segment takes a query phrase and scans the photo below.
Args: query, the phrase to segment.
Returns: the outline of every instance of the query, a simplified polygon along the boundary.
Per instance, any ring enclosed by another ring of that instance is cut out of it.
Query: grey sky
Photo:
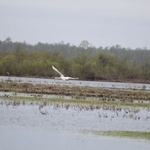
[[[124,47],[128,47],[135,48],[139,47],[142,48],[146,46],[150,49],[150,0],[0,0],[0,40],[5,40],[8,36],[11,37],[12,41],[18,41],[23,42],[24,40],[28,43],[34,44],[39,42],[57,43],[63,41],[67,43],[78,45],[83,40],[87,40],[93,45],[97,47],[102,46],[110,46],[118,44]]]

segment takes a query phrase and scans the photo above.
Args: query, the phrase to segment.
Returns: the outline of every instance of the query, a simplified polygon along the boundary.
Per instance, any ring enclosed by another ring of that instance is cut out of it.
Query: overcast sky
[[[127,48],[127,47],[134,48],[140,47],[141,48],[145,47],[150,48],[150,0],[0,0],[0,40],[4,40],[9,36],[14,42],[17,41],[21,42],[26,41],[27,43],[34,44],[38,43],[39,41],[45,43],[57,43],[63,41],[70,44],[79,45],[82,40],[86,40],[93,45],[97,47],[101,46],[103,47],[115,45],[117,44]]]

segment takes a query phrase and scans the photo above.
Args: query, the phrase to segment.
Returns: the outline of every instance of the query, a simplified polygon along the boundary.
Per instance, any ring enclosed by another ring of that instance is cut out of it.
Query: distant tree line
[[[52,70],[51,66],[53,65],[59,69],[63,73],[68,76],[77,77],[83,80],[97,80],[120,81],[129,81],[134,80],[139,81],[143,81],[147,82],[150,81],[150,51],[146,48],[140,49],[138,48],[134,50],[127,48],[123,48],[118,45],[110,47],[102,47],[96,48],[90,45],[87,41],[83,41],[79,46],[74,46],[69,44],[64,44],[63,42],[55,44],[39,43],[35,45],[31,45],[24,42],[20,43],[21,42],[12,42],[10,38],[8,38],[4,41],[0,41],[0,76],[7,75],[7,71],[12,76],[24,76],[49,77],[60,76]]]

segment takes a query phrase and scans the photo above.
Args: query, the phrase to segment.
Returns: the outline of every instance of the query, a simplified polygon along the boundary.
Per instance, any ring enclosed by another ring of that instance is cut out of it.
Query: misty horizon
[[[0,40],[5,40],[9,36],[14,41],[22,42],[25,41],[31,44],[35,44],[39,42],[46,43],[60,43],[62,40],[65,43],[69,43],[73,45],[79,45],[81,41],[86,40],[92,45],[96,47],[100,46],[104,47],[116,45],[121,45],[122,47],[129,48],[133,49],[146,47],[150,49],[150,10],[149,8],[150,4],[150,0],[138,0],[134,1],[130,0],[122,0],[124,1],[116,0],[79,0],[75,1],[71,0],[42,0],[44,1],[36,0],[1,0],[0,7],[0,15],[1,21],[0,34]]]

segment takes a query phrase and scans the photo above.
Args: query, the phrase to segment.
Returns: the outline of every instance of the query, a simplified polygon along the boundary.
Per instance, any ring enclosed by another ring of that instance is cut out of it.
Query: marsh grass
[[[69,103],[82,104],[97,105],[105,105],[124,106],[139,107],[148,107],[148,108],[150,107],[150,103],[146,104],[148,103],[133,103],[129,102],[115,101],[108,101],[96,100],[76,99],[72,99],[56,98],[47,98],[37,97],[33,97],[17,96],[6,97],[4,96],[0,96],[0,98],[8,100],[16,100],[20,101],[18,100],[22,101],[20,100],[29,101],[43,101],[57,103]]]
[[[144,107],[150,107],[150,91],[148,90],[138,90],[126,89],[106,88],[92,87],[88,87],[72,86],[74,87],[65,86],[41,84],[37,84],[35,85],[30,83],[4,82],[0,82],[0,91],[10,92],[14,92],[14,95],[9,97],[4,97],[2,98],[9,99],[13,99],[17,100],[21,99],[22,100],[39,101],[60,102],[84,104],[100,105],[104,104],[108,105],[123,106]],[[18,93],[38,94],[42,96],[40,97],[36,96],[37,97],[30,96],[26,97],[22,97],[17,94]],[[44,94],[49,95],[56,95],[60,97],[61,98],[44,98],[42,97]]]
[[[38,84],[34,85],[30,83],[26,83],[8,82],[9,83],[4,82],[0,82],[0,91],[5,91],[30,93],[51,94],[65,96],[69,96],[76,97],[80,99],[81,99],[81,97],[87,98],[85,97],[94,97],[105,100],[106,101],[112,100],[119,99],[123,101],[130,100],[150,100],[150,91],[146,90],[141,90],[125,89],[107,88],[94,87],[84,86],[85,87],[75,86],[70,87],[68,86],[51,85],[43,84]]]
[[[84,130],[80,132],[94,134],[100,136],[107,136],[120,137],[124,137],[138,139],[145,139],[150,140],[150,132],[142,131],[121,131],[117,130],[119,131],[115,130],[103,131],[89,130]]]
[[[43,112],[42,109],[43,107],[48,106],[53,107],[53,109],[63,108],[67,110],[70,109],[75,109],[79,111],[90,111],[97,110],[96,115],[98,120],[100,120],[104,118],[107,118],[111,120],[116,117],[126,118],[136,120],[144,119],[145,121],[150,119],[149,115],[147,113],[147,116],[143,116],[143,117],[139,115],[140,109],[145,109],[145,111],[150,111],[150,104],[138,103],[132,103],[108,101],[108,102],[101,101],[95,100],[85,100],[69,99],[55,98],[51,98],[33,97],[29,97],[13,96],[7,97],[1,96],[0,99],[0,105],[12,106],[27,105],[36,105],[39,107],[39,111],[43,114],[47,116],[48,112]],[[112,112],[114,114],[110,115],[106,115],[110,113],[108,112]],[[108,133],[104,133],[106,134],[110,134],[110,135],[114,132],[110,133],[112,132]],[[105,111],[105,114],[100,111]]]

